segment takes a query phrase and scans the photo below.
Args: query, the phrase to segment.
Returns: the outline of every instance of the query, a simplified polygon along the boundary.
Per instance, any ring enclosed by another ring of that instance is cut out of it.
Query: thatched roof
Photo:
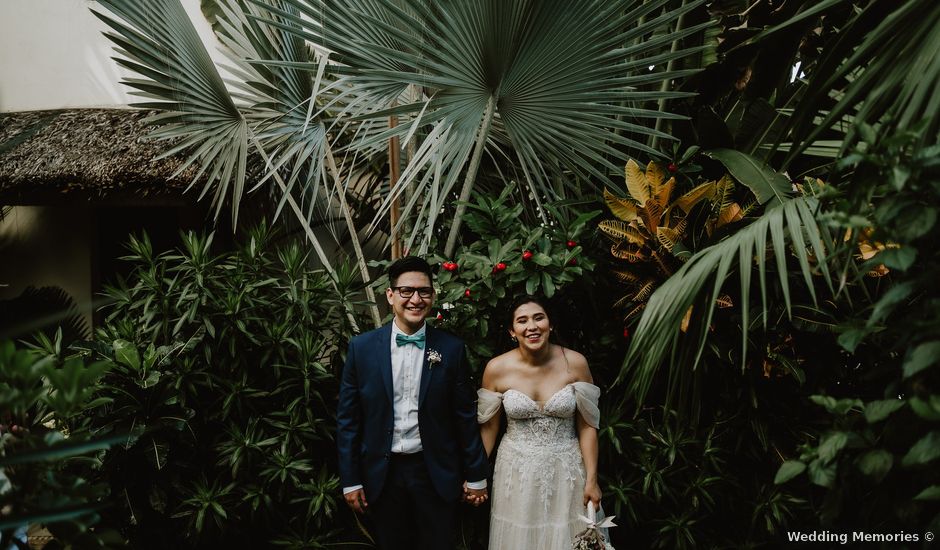
[[[175,179],[169,178],[186,159],[182,154],[156,161],[159,155],[168,148],[168,142],[145,139],[151,129],[140,122],[152,112],[126,109],[69,109],[65,110],[0,113],[0,204],[41,204],[103,199],[124,201],[131,200],[178,199],[196,172],[192,166]],[[185,202],[195,200],[195,194]]]

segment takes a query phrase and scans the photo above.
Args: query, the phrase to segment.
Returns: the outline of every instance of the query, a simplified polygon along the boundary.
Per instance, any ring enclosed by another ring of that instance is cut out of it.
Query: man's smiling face
[[[420,329],[429,313],[434,301],[433,291],[430,297],[422,298],[417,290],[432,288],[432,283],[426,273],[416,271],[402,273],[392,284],[398,288],[407,287],[416,291],[408,298],[402,297],[399,291],[389,288],[385,291],[387,299],[393,310],[396,322],[399,328],[410,334]]]

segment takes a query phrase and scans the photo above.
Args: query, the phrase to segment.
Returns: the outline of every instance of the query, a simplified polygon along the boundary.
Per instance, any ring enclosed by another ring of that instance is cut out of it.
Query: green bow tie
[[[396,333],[396,342],[399,347],[409,344],[413,344],[420,349],[424,349],[425,345],[425,334],[423,331],[422,333],[409,336],[401,333]]]

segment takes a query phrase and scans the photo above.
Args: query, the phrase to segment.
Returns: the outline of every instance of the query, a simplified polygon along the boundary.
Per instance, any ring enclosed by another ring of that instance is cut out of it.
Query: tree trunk
[[[392,199],[390,211],[390,227],[391,259],[396,260],[402,256],[402,241],[399,235],[400,233],[397,227],[400,222],[400,200],[398,196]],[[400,141],[398,136],[394,136],[389,139],[389,183],[390,191],[394,189],[399,180],[401,171],[400,162],[401,157],[399,143]],[[397,116],[389,116],[389,128],[395,128],[397,125]]]

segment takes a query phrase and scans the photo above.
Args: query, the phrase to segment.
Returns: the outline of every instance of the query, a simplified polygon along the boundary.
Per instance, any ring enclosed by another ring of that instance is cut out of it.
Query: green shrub
[[[345,347],[347,321],[343,304],[324,272],[309,270],[306,255],[296,242],[276,246],[266,225],[252,229],[246,243],[234,252],[212,253],[212,236],[184,235],[182,249],[154,257],[147,237],[130,239],[128,260],[135,266],[128,280],[107,289],[111,304],[104,308],[105,324],[85,350],[113,360],[116,366],[105,376],[98,395],[109,401],[89,418],[90,429],[99,434],[130,432],[130,442],[104,455],[101,471],[117,498],[105,521],[122,529],[135,548],[267,546],[313,547],[337,540],[340,520],[336,514],[340,498],[332,435],[337,383],[332,358]]]
[[[123,540],[116,532],[98,528],[101,510],[107,506],[108,486],[92,480],[92,471],[104,449],[125,439],[119,434],[104,438],[89,438],[83,428],[81,416],[106,405],[107,399],[93,398],[97,382],[112,366],[109,362],[99,361],[88,364],[75,356],[62,361],[54,352],[61,349],[61,331],[55,341],[41,338],[51,353],[16,348],[12,342],[0,340],[0,516],[0,541],[11,546],[14,539],[22,539],[27,525],[38,524],[47,527],[56,540],[46,547],[51,549],[69,546],[80,548],[102,548],[122,544]]]

